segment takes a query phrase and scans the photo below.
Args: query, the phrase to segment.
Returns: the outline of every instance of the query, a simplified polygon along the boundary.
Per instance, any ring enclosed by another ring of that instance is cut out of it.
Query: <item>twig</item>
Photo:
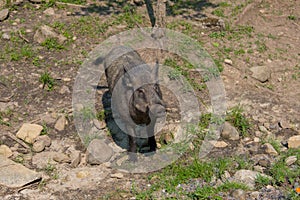
[[[73,7],[86,8],[88,7],[85,5],[81,5],[69,3],[59,2],[56,1],[55,4],[60,5],[64,5]]]
[[[13,134],[9,132],[5,132],[4,135],[6,135],[21,145],[27,149],[31,149],[30,148],[26,143],[19,139]]]
[[[11,96],[0,99],[0,102],[9,102],[14,95],[13,93]]]
[[[21,32],[22,31],[18,31],[19,35],[19,37],[25,41],[25,42],[29,43],[29,40],[24,37]]]

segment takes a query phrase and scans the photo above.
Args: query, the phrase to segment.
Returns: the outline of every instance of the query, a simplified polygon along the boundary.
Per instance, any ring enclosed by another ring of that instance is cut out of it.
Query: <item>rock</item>
[[[271,162],[267,159],[262,159],[258,161],[258,164],[263,167],[270,167],[271,166]]]
[[[76,177],[82,179],[87,177],[91,175],[90,174],[88,171],[80,171],[76,173]]]
[[[56,162],[52,159],[56,156],[57,152],[53,152],[53,151],[48,152],[44,151],[46,152],[41,152],[37,154],[35,154],[32,158],[32,164],[36,166],[39,169],[43,169],[48,166],[47,165],[51,164],[52,165],[56,164]]]
[[[237,200],[246,200],[246,192],[245,191],[241,189],[236,189],[238,190],[234,190],[231,194],[232,197]]]
[[[95,139],[91,141],[87,149],[87,159],[89,164],[100,164],[106,162],[112,157],[113,153],[112,148],[107,145],[104,141],[97,139]]]
[[[5,157],[8,158],[13,155],[12,151],[9,147],[5,145],[1,145],[0,148],[0,155]]]
[[[233,179],[233,181],[236,182],[241,183],[247,185],[250,189],[254,189],[255,187],[255,181],[257,176],[261,175],[262,176],[266,176],[267,178],[267,175],[254,171],[248,170],[241,169],[243,170],[239,170],[234,174]]]
[[[36,124],[31,124],[25,123],[25,125],[24,123],[18,132],[17,131],[16,137],[21,139],[30,144],[34,144],[33,143],[40,134],[43,129],[44,128],[40,125]]]
[[[33,151],[38,153],[43,151],[45,147],[44,141],[36,141],[33,145],[32,150],[33,148]]]
[[[221,133],[221,137],[225,139],[234,140],[239,140],[239,133],[230,123],[226,122],[225,121],[222,132]]]
[[[60,90],[59,93],[62,94],[67,94],[71,93],[69,88],[67,86],[63,85]]]
[[[81,153],[78,149],[77,151],[74,146],[70,146],[67,150],[66,152],[67,152],[71,160],[71,167],[75,167],[74,168],[78,166],[81,160]]]
[[[62,116],[57,119],[59,120],[57,120],[55,125],[54,128],[59,131],[63,131],[65,128],[66,123],[67,125],[67,120],[65,116]]]
[[[41,176],[37,173],[27,168],[20,164],[14,162],[8,159],[1,155],[0,156],[0,184],[5,186],[8,187],[21,187],[41,178]]]
[[[174,137],[172,133],[170,132],[169,132],[165,134],[164,138],[164,142],[167,144],[169,144],[173,142],[174,141]]]
[[[121,173],[117,173],[109,175],[112,177],[110,178],[115,178],[120,179],[124,177],[125,176]]]
[[[44,1],[42,0],[30,0],[30,2],[35,3],[42,3]]]
[[[288,148],[299,148],[300,146],[300,135],[295,135],[297,136],[293,136],[288,139]]]
[[[96,128],[100,130],[104,129],[106,126],[106,125],[105,121],[101,120],[103,121],[96,120],[98,119],[93,119],[93,122]]]
[[[222,141],[215,141],[213,140],[209,142],[215,147],[218,148],[224,148],[228,146],[228,144],[226,142]]]
[[[51,140],[49,136],[47,135],[40,135],[42,136],[38,136],[35,141],[35,142],[39,141],[43,141],[45,145],[45,147],[49,147],[51,144]]]
[[[282,120],[278,123],[279,127],[280,127],[284,129],[287,128],[291,128],[290,124],[285,120]]]
[[[6,4],[7,1],[5,0],[0,0],[0,10],[4,8]]]
[[[232,60],[228,59],[226,59],[225,58],[224,63],[232,66],[233,63]]]
[[[5,33],[2,34],[2,39],[6,40],[10,40],[11,36],[9,34]]]
[[[228,181],[231,176],[229,172],[228,171],[224,171],[224,174],[221,175],[221,179],[223,183],[224,182]]]
[[[70,157],[67,155],[63,153],[56,153],[54,157],[53,156],[53,160],[59,163],[70,163],[71,161]]]
[[[49,147],[51,144],[51,139],[48,137],[50,136],[44,135],[40,136],[38,136],[33,145],[33,151],[38,153],[39,152],[43,151],[46,148],[44,147]]]
[[[285,163],[289,166],[293,164],[297,161],[297,156],[288,156],[290,157],[286,158]]]
[[[2,9],[4,10],[0,10],[0,21],[2,21],[6,19],[9,15],[9,9]]]
[[[274,156],[278,155],[278,153],[270,143],[265,143],[267,144],[262,145],[262,148],[265,152],[266,153],[270,155],[274,155]]]
[[[58,43],[63,44],[66,39],[67,41],[67,38],[62,35],[58,34],[55,32],[54,32],[53,28],[50,27],[46,25],[43,25],[37,30],[34,36],[34,41],[38,42],[40,44],[46,41],[46,39],[51,38],[57,39],[58,41]]]
[[[41,121],[46,124],[48,125],[53,124],[55,123],[56,119],[55,117],[52,117],[52,114],[47,113],[45,114],[40,114],[39,116]]]
[[[55,15],[55,12],[53,8],[51,7],[49,8],[48,8],[44,11],[43,12],[44,14],[49,15]]]
[[[255,171],[262,173],[263,173],[266,168],[259,165],[257,165],[253,167]]]
[[[265,126],[259,126],[259,130],[264,133],[268,133],[268,131]]]
[[[256,66],[251,68],[250,67],[250,72],[251,70],[252,74],[251,76],[256,79],[263,83],[269,80],[270,78],[271,73],[269,68],[266,66]]]
[[[251,199],[259,199],[260,197],[260,192],[258,191],[253,191],[255,192],[251,192],[250,195]]]
[[[116,165],[119,166],[120,166],[126,161],[130,158],[128,157],[130,156],[126,155],[122,157],[116,161]]]

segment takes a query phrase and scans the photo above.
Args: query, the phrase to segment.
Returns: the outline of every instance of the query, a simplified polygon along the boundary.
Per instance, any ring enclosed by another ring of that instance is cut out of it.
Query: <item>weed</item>
[[[86,0],[57,0],[61,2],[75,4],[82,5],[86,4]]]
[[[239,50],[234,50],[234,54],[238,56],[238,55],[242,55],[246,53],[244,49],[237,49]]]
[[[250,124],[248,120],[244,115],[243,113],[243,109],[239,106],[235,106],[227,113],[226,120],[228,121],[236,127],[240,132],[242,136],[246,136],[248,133],[249,128],[250,130]]]
[[[220,17],[225,17],[224,12],[224,10],[220,8],[216,9],[212,12],[212,14],[217,16]]]
[[[41,132],[41,135],[47,135],[48,133],[48,128],[45,122],[42,124],[42,126],[43,128]]]
[[[289,15],[288,18],[290,20],[296,20],[296,17],[293,15]]]
[[[32,60],[32,64],[38,67],[42,66],[41,65],[39,57],[34,57]]]
[[[259,53],[262,53],[266,51],[267,49],[267,47],[264,41],[257,40],[256,42],[255,40],[255,43],[257,47]]]
[[[40,79],[40,81],[43,85],[43,90],[45,87],[46,86],[47,86],[47,90],[50,91],[52,91],[55,84],[55,82],[53,78],[52,78],[48,72],[44,72],[40,77],[39,81]]]
[[[66,48],[61,44],[60,44],[56,38],[47,38],[42,44],[42,46],[44,46],[49,50],[61,50]]]
[[[255,184],[257,189],[259,189],[270,184],[271,182],[270,178],[266,176],[258,175],[255,180]]]
[[[105,113],[106,115],[105,110],[102,110],[100,111],[96,114],[96,118],[101,121],[103,121],[105,118]]]

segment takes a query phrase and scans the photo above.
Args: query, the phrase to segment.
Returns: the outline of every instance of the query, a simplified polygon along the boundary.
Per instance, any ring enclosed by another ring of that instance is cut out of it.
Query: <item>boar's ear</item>
[[[124,71],[123,84],[127,87],[134,87],[132,86],[132,82],[129,72],[128,74],[128,70],[124,67],[123,69]]]

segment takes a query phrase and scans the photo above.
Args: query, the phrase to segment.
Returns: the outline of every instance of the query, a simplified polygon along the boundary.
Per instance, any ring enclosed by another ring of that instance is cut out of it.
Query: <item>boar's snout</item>
[[[165,116],[166,111],[163,103],[159,104],[155,104],[150,106],[149,111],[150,118],[153,119],[164,118]]]

